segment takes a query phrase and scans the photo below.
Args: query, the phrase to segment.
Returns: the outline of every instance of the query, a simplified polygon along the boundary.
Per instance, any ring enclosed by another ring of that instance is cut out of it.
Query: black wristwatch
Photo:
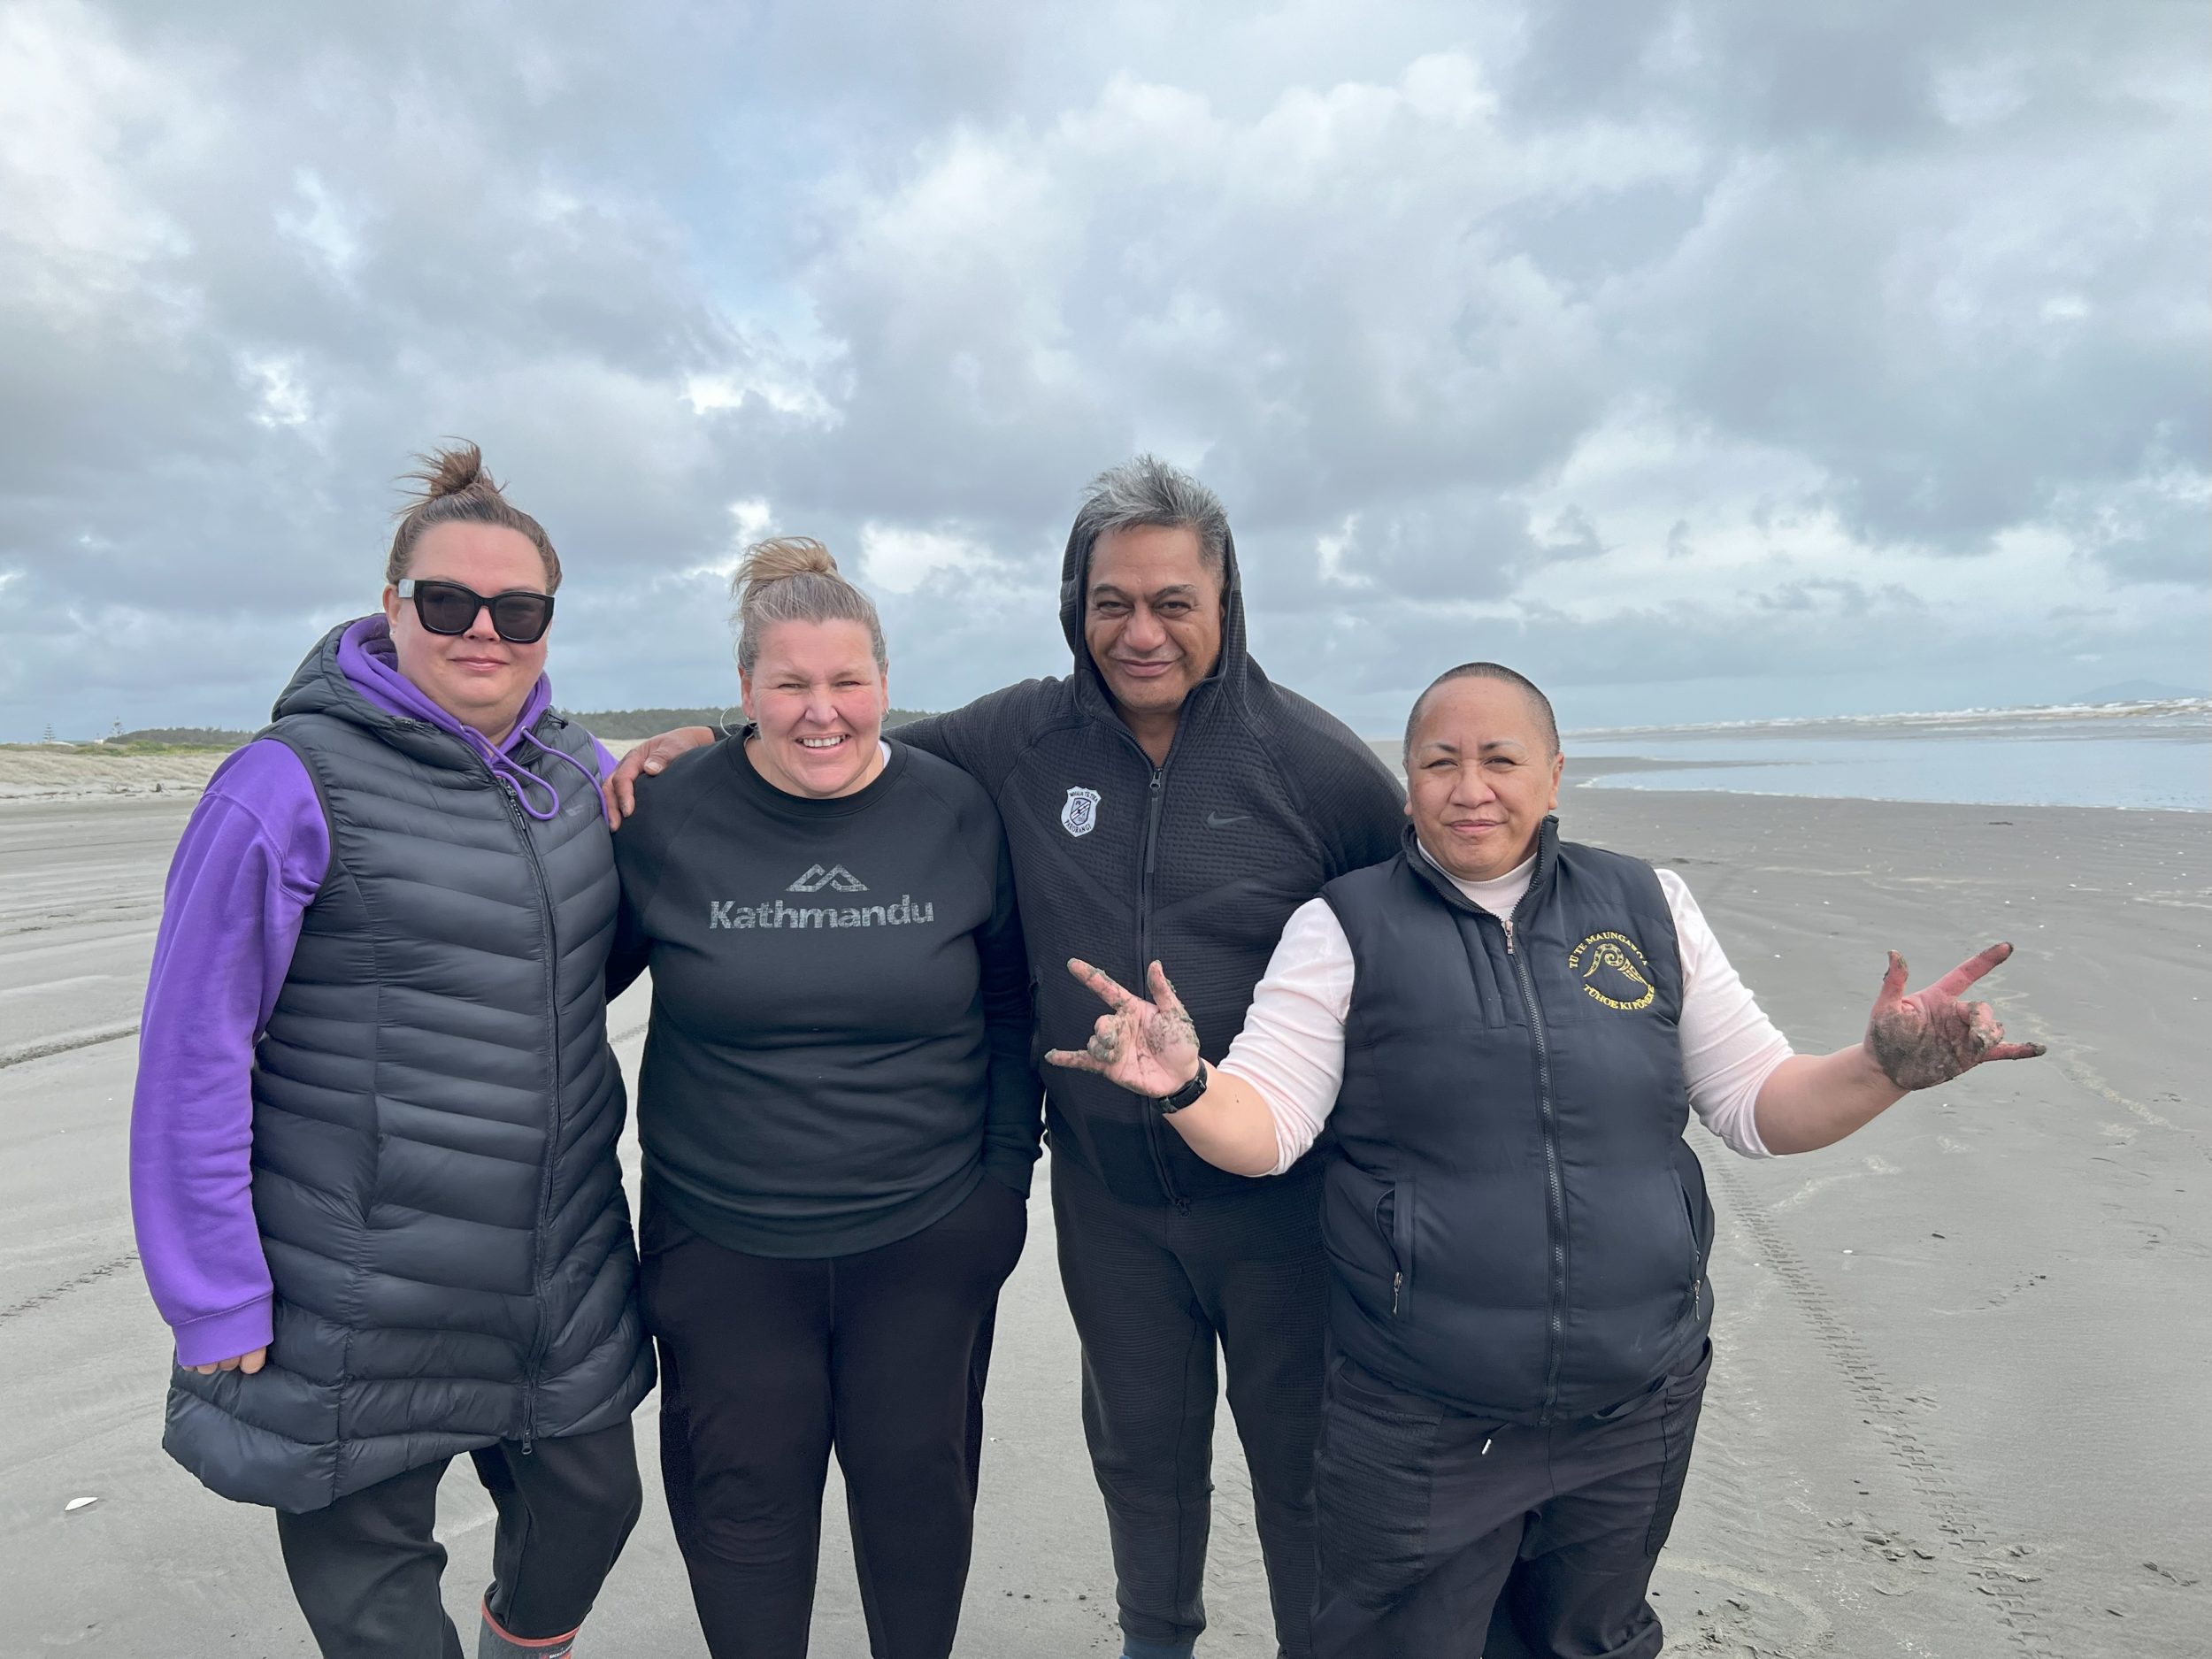
[[[1168,1095],[1152,1098],[1152,1102],[1161,1116],[1171,1115],[1189,1106],[1204,1094],[1208,1087],[1208,1069],[1202,1058],[1197,1072],[1194,1077]]]

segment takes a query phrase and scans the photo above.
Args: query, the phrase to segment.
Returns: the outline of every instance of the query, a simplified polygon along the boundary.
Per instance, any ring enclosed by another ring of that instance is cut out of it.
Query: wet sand
[[[1655,1584],[1673,1654],[2179,1655],[2199,1652],[2212,1605],[2212,1431],[2198,1402],[2212,1374],[2212,1325],[2202,1317],[2212,1244],[2212,1131],[2196,1044],[2212,1010],[2212,846],[2200,816],[1586,790],[1567,795],[1566,832],[1679,868],[1762,1002],[1805,1049],[1855,1040],[1889,945],[1908,954],[1918,984],[1995,936],[2021,947],[1987,987],[2013,1032],[2051,1042],[2050,1058],[1988,1071],[1909,1101],[1846,1145],[1798,1159],[1748,1164],[1694,1129],[1719,1208],[1717,1360],[1682,1514]],[[0,1246],[0,1654],[309,1655],[312,1650],[285,1588],[266,1516],[205,1495],[157,1450],[165,1339],[137,1274],[122,1172],[135,1020],[167,855],[190,803],[165,795],[0,802],[0,1208],[12,1220]],[[1102,1521],[1080,1442],[1074,1342],[1056,1285],[1048,1213],[1041,1199],[1001,1318],[977,1553],[960,1652],[995,1658],[1117,1652]],[[647,1514],[588,1632],[591,1653],[703,1655],[653,1476],[651,1407],[637,1419],[649,1479]],[[1257,1659],[1271,1653],[1247,1487],[1224,1414],[1209,1600],[1215,1624],[1200,1652]],[[444,1487],[449,1606],[469,1617],[488,1569],[490,1506],[463,1469]],[[838,1502],[828,1503],[814,1652],[835,1659],[866,1652]],[[639,1055],[644,999],[633,991],[613,1018],[626,1064]]]
[[[1589,789],[1568,793],[1562,815],[1570,833],[1678,868],[1760,1000],[1802,1050],[1842,1046],[1860,1033],[1889,946],[1903,951],[1921,985],[1988,940],[2011,938],[2019,950],[1984,987],[2013,1034],[2051,1043],[2047,1058],[1986,1069],[1908,1101],[1839,1148],[1755,1164],[1696,1136],[1721,1212],[1714,1383],[1682,1518],[1660,1575],[1660,1608],[1683,1652],[2139,1655],[2202,1652],[2212,1517],[2200,1471],[2212,1467],[2212,1432],[2197,1404],[2212,1368],[2212,1331],[2200,1314],[2212,1248],[2212,1131],[2194,1040],[2212,1011],[2212,847],[2200,815],[1936,805]]]

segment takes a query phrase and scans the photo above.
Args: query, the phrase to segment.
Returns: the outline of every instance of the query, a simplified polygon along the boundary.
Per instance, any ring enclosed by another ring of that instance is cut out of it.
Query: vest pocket
[[[1688,1259],[1689,1288],[1685,1295],[1681,1318],[1694,1317],[1701,1310],[1702,1271],[1702,1248],[1694,1204],[1678,1171],[1673,1172],[1685,1226],[1685,1248]]]
[[[1409,1312],[1414,1275],[1414,1182],[1409,1178],[1385,1190],[1376,1202],[1373,1216],[1393,1263],[1390,1309],[1393,1318],[1403,1317]]]

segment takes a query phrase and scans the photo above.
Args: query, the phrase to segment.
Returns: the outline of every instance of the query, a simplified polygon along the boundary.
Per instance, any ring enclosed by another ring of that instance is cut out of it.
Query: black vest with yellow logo
[[[1333,1338],[1351,1357],[1384,1379],[1471,1413],[1526,1424],[1572,1418],[1609,1409],[1695,1361],[1711,1318],[1703,1273],[1713,1227],[1699,1163],[1682,1138],[1689,1110],[1678,1037],[1683,987],[1674,923],[1655,872],[1635,859],[1557,839],[1555,819],[1545,822],[1532,882],[1509,926],[1468,900],[1408,841],[1398,858],[1332,881],[1323,893],[1349,938],[1356,966],[1325,1209]]]

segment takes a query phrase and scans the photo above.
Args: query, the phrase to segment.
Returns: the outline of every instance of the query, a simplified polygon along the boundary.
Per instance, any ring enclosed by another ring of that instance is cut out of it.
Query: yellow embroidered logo
[[[1592,934],[1577,945],[1570,956],[1569,968],[1580,978],[1586,994],[1604,1006],[1624,1011],[1636,1011],[1649,1006],[1656,998],[1647,960],[1634,941],[1620,933],[1609,931]]]

